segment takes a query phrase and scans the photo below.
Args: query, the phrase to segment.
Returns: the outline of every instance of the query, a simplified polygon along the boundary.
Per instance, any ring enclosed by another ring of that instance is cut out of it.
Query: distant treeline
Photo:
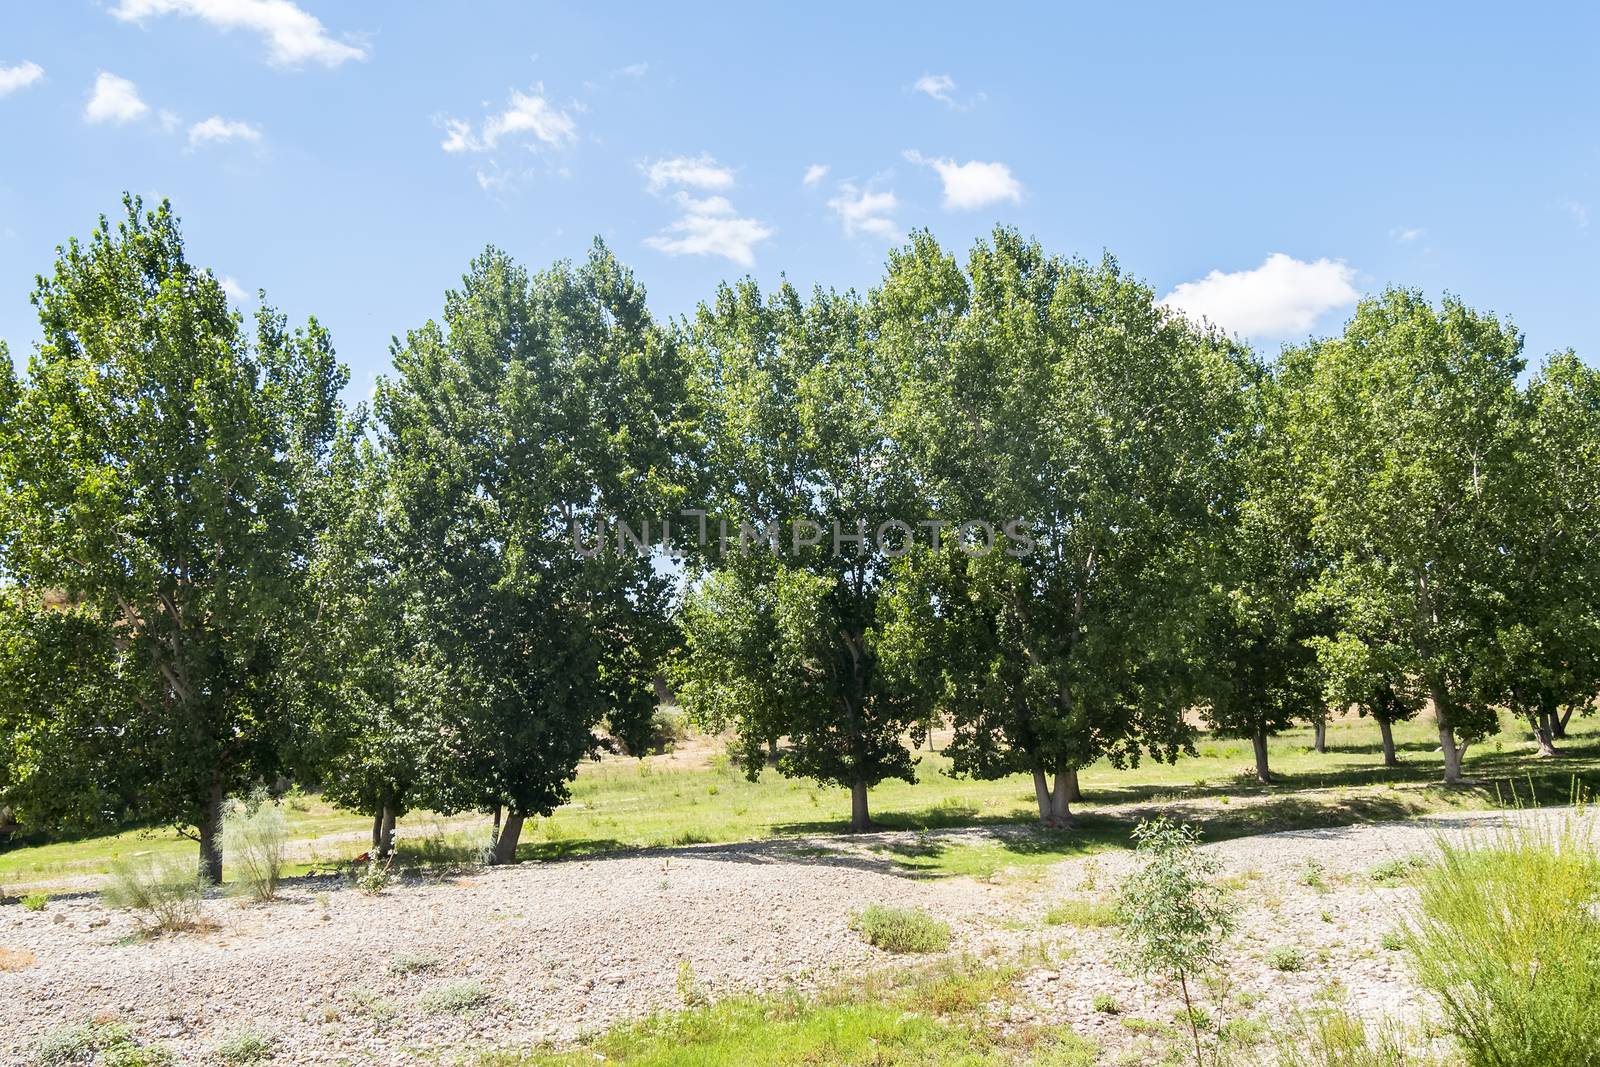
[[[1353,706],[1388,728],[1432,705],[1450,782],[1502,706],[1527,720],[1546,751],[1600,688],[1600,375],[1566,351],[1526,378],[1521,337],[1508,320],[1401,288],[1362,301],[1341,335],[1286,348],[1273,358],[1169,310],[1113,260],[1061,259],[1005,228],[957,258],[923,231],[890,253],[882,281],[867,293],[723,285],[685,321],[656,321],[636,280],[599,241],[585,258],[531,273],[493,247],[474,260],[440,312],[396,341],[369,408],[340,402],[349,375],[317,320],[295,329],[265,302],[247,322],[211,273],[188,262],[173,212],[126,199],[125,216],[65,245],[34,293],[43,337],[21,377],[0,357],[0,793],[23,826],[53,832],[156,819],[194,830],[206,875],[221,878],[220,819],[226,797],[291,776],[372,817],[380,850],[407,809],[501,812],[496,859],[512,860],[523,821],[561,805],[578,764],[611,740],[637,751],[651,732],[660,680],[703,727],[733,731],[752,775],[781,737],[778,771],[852,788],[852,829],[869,827],[869,788],[914,773],[913,745],[942,723],[956,773],[986,778],[1031,772],[1045,824],[1066,824],[1080,768],[1103,758],[1120,767],[1191,752],[1196,709],[1219,732],[1253,740],[1263,779],[1269,734]],[[608,523],[640,532],[655,553],[592,547],[576,535]],[[701,513],[744,533],[685,537]],[[666,563],[661,518],[679,525]]]

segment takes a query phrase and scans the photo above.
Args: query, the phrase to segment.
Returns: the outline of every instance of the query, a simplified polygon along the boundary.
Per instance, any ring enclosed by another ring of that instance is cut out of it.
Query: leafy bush
[[[1428,864],[1419,856],[1408,856],[1384,861],[1371,869],[1368,876],[1375,882],[1381,884],[1389,884],[1406,881]]]
[[[1120,1003],[1110,994],[1101,993],[1094,995],[1091,1002],[1094,1011],[1105,1014],[1120,1014],[1122,1010]]]
[[[401,975],[430,971],[439,966],[440,958],[436,953],[426,951],[398,952],[391,961],[389,968],[390,973]]]
[[[1487,838],[1465,844],[1441,843],[1441,860],[1418,876],[1418,914],[1405,933],[1406,945],[1420,985],[1439,1001],[1446,1031],[1455,1037],[1465,1064],[1503,1066],[1600,1063],[1600,859],[1587,813],[1580,809],[1557,824],[1508,824]]]
[[[270,1035],[253,1027],[246,1026],[235,1030],[216,1046],[214,1053],[217,1059],[228,1065],[249,1064],[269,1059],[273,1054],[276,1039]]]
[[[40,912],[46,909],[49,902],[49,895],[42,893],[31,893],[20,899],[24,909],[34,912]]]
[[[392,881],[391,870],[392,857],[381,859],[374,854],[354,878],[356,889],[369,895],[380,895]]]
[[[894,953],[923,953],[940,951],[948,947],[951,939],[951,930],[949,925],[919,909],[871,905],[852,917],[850,927],[859,933],[869,945]]]
[[[427,1014],[463,1014],[480,1008],[489,1002],[492,993],[480,982],[469,979],[461,979],[444,983],[424,993],[416,1001],[416,1006]]]
[[[177,1062],[172,1053],[164,1047],[159,1045],[140,1046],[129,1044],[113,1046],[102,1054],[98,1062],[99,1067],[170,1067]]]
[[[1140,865],[1125,881],[1117,909],[1128,964],[1145,973],[1156,972],[1178,980],[1198,1064],[1202,1059],[1198,1022],[1189,990],[1189,979],[1210,972],[1219,964],[1222,942],[1233,932],[1238,909],[1225,889],[1212,880],[1219,867],[1215,859],[1198,850],[1198,832],[1191,826],[1174,824],[1163,818],[1141,821],[1134,833]]]
[[[1422,1067],[1433,1062],[1431,1057],[1410,1051],[1404,1033],[1392,1022],[1384,1021],[1370,1025],[1359,1016],[1339,1008],[1290,1017],[1275,1030],[1275,1042],[1278,1067]]]
[[[1060,901],[1048,909],[1043,920],[1049,926],[1065,925],[1086,928],[1113,927],[1118,921],[1116,907],[1101,902],[1077,899]]]
[[[1266,958],[1268,965],[1275,970],[1285,972],[1294,972],[1304,970],[1307,964],[1307,959],[1303,950],[1297,946],[1289,945],[1278,945],[1269,949]]]
[[[33,1045],[28,1063],[37,1067],[64,1067],[68,1065],[93,1064],[100,1054],[111,1054],[121,1049],[137,1047],[130,1030],[122,1024],[105,1022],[86,1022],[52,1031],[44,1036]]]
[[[258,791],[246,801],[231,802],[224,815],[223,832],[224,853],[237,875],[236,885],[241,892],[260,902],[274,899],[284,864],[286,846],[289,834],[287,821],[281,808],[269,799],[264,791]]]
[[[146,856],[118,862],[110,871],[109,882],[102,892],[103,901],[110,907],[133,912],[140,926],[148,932],[169,932],[193,928],[201,918],[204,885],[193,866],[181,859]]]

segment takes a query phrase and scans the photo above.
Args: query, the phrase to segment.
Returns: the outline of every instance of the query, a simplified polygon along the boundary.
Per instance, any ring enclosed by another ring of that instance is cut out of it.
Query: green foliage
[[[49,904],[49,894],[41,893],[30,893],[21,898],[21,903],[26,910],[34,912],[43,912]]]
[[[399,975],[407,975],[435,970],[441,963],[440,957],[434,952],[422,950],[416,951],[403,951],[396,954],[389,963],[389,973]]]
[[[1525,479],[1518,462],[1523,403],[1516,380],[1524,367],[1521,337],[1509,323],[1476,312],[1448,296],[1437,309],[1415,291],[1394,289],[1362,302],[1341,337],[1287,355],[1297,379],[1288,399],[1295,462],[1310,506],[1312,536],[1329,562],[1316,582],[1316,597],[1337,614],[1330,669],[1353,678],[1332,686],[1348,695],[1375,682],[1416,677],[1436,708],[1447,781],[1458,782],[1464,746],[1494,730],[1494,705],[1505,688],[1490,654],[1497,641],[1497,615],[1505,603],[1505,569]]]
[[[233,1065],[251,1064],[269,1060],[273,1055],[278,1042],[271,1034],[251,1026],[243,1026],[229,1033],[214,1049],[214,1056],[224,1064]]]
[[[748,774],[760,774],[767,742],[783,735],[789,741],[777,765],[780,773],[853,788],[852,828],[867,829],[866,789],[886,779],[913,780],[913,762],[901,735],[920,721],[903,688],[890,685],[879,664],[878,636],[890,562],[876,547],[835,540],[835,533],[872,539],[878,523],[912,514],[905,468],[886,452],[885,421],[894,380],[874,349],[867,309],[856,295],[817,291],[808,302],[786,283],[765,300],[753,281],[744,281],[701,306],[684,336],[698,408],[703,412],[708,486],[708,545],[693,552],[710,574],[691,591],[682,613],[684,654],[673,667],[673,688],[689,715],[708,729],[734,728]]]
[[[33,1067],[61,1067],[78,1064],[92,1064],[98,1054],[121,1048],[136,1046],[130,1028],[118,1023],[86,1022],[52,1031],[41,1038],[32,1047],[28,1063]]]
[[[197,925],[201,917],[205,881],[188,865],[173,857],[145,856],[119,861],[111,870],[101,897],[109,907],[133,912],[139,925],[148,933],[167,933],[190,929]]]
[[[359,867],[354,877],[354,882],[357,889],[366,894],[375,896],[383,893],[391,883],[393,876],[391,871],[392,857],[384,859],[372,854],[365,864]]]
[[[427,1014],[464,1014],[479,1010],[488,1004],[493,995],[483,983],[472,979],[457,979],[435,985],[416,999],[417,1008]]]
[[[170,1067],[177,1063],[176,1057],[163,1046],[122,1044],[111,1047],[102,1053],[98,1062],[99,1067]]]
[[[274,898],[283,871],[288,834],[287,821],[281,808],[267,797],[264,791],[256,791],[247,801],[233,801],[224,813],[223,834],[224,850],[232,859],[236,874],[234,888],[261,903]]]
[[[1417,876],[1418,913],[1406,932],[1407,948],[1419,983],[1441,1005],[1445,1030],[1458,1042],[1463,1062],[1474,1067],[1523,1067],[1600,1062],[1600,918],[1594,910],[1600,897],[1600,857],[1587,811],[1578,809],[1557,825],[1507,824],[1485,839],[1464,844],[1441,843],[1441,859]]]
[[[1269,948],[1266,954],[1266,963],[1274,970],[1282,972],[1297,972],[1305,969],[1308,961],[1304,950],[1294,945],[1277,945]]]
[[[1216,861],[1198,849],[1198,832],[1188,825],[1174,824],[1163,818],[1141,822],[1134,832],[1140,864],[1123,885],[1117,909],[1128,960],[1136,969],[1176,978],[1202,974],[1219,964],[1221,944],[1234,930],[1238,907],[1212,879],[1218,868]]]
[[[303,692],[296,654],[306,617],[304,565],[323,510],[315,490],[342,413],[336,396],[348,378],[316,320],[291,335],[281,317],[263,304],[250,337],[215,277],[187,261],[177,220],[165,202],[149,213],[131,196],[115,230],[104,217],[85,243],[69,240],[34,293],[42,334],[25,382],[0,388],[0,508],[11,534],[4,569],[26,588],[60,590],[106,633],[95,646],[107,655],[116,647],[120,697],[98,712],[118,711],[115,742],[122,752],[108,767],[135,775],[141,816],[198,827],[208,877],[221,881],[217,838],[223,797],[281,771],[288,763]]]
[[[511,860],[523,819],[549,813],[565,800],[578,761],[596,752],[599,722],[622,734],[642,730],[654,708],[653,676],[668,644],[667,577],[634,552],[578,552],[573,537],[611,519],[633,523],[677,509],[679,450],[691,438],[677,345],[650,319],[643,289],[599,242],[583,264],[560,263],[533,277],[494,248],[473,261],[460,289],[446,294],[443,318],[408,332],[394,352],[396,378],[380,381],[375,398],[385,469],[386,575],[402,599],[407,669],[398,682],[422,704],[398,717],[416,723],[417,800],[440,812],[507,809],[498,858]],[[389,697],[375,693],[375,706],[390,707]]]
[[[1023,519],[1031,551],[1018,542],[981,556],[952,532],[937,552],[927,542],[897,561],[881,648],[897,685],[915,691],[926,713],[949,713],[956,734],[948,749],[959,772],[985,778],[1032,772],[1043,823],[1067,822],[1072,794],[1069,773],[1103,758],[1122,768],[1146,756],[1171,761],[1191,743],[1184,712],[1200,695],[1204,609],[1221,562],[1222,516],[1237,495],[1231,457],[1248,361],[1244,351],[1217,335],[1204,334],[1157,305],[1155,294],[1107,258],[1098,264],[1052,258],[1012,230],[998,229],[960,265],[923,232],[890,256],[888,276],[873,300],[881,347],[900,381],[889,429],[914,470],[928,515],[953,527],[977,518],[998,526]]]
[[[1091,1004],[1094,1011],[1099,1013],[1116,1015],[1121,1013],[1123,1009],[1120,1003],[1114,996],[1104,993],[1098,993],[1093,996]]]
[[[1116,925],[1119,918],[1116,906],[1092,900],[1070,899],[1056,902],[1045,912],[1044,921],[1049,926],[1065,925],[1086,928],[1110,927]]]
[[[1275,1031],[1274,1047],[1280,1067],[1429,1067],[1437,1062],[1433,1057],[1413,1050],[1404,1030],[1388,1019],[1371,1025],[1358,1015],[1339,1009],[1328,1009],[1289,1016]]]
[[[1189,992],[1189,979],[1210,973],[1221,963],[1221,945],[1236,926],[1238,906],[1213,879],[1219,867],[1214,859],[1198,850],[1198,832],[1191,826],[1171,823],[1164,818],[1142,821],[1134,832],[1140,864],[1124,883],[1117,907],[1126,962],[1137,970],[1177,979],[1183,992],[1186,1020],[1195,1048],[1197,1067],[1201,1059],[1200,1027]]]
[[[920,909],[871,905],[851,917],[850,925],[870,945],[893,953],[925,953],[942,951],[950,945],[951,931],[949,924],[930,915]]]

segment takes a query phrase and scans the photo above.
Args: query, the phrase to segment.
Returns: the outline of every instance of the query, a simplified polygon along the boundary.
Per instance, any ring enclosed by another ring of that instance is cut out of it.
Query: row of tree
[[[1066,823],[1082,766],[1173,759],[1192,748],[1197,713],[1223,734],[1252,738],[1262,779],[1270,733],[1353,705],[1379,722],[1393,763],[1392,725],[1432,702],[1450,782],[1503,705],[1527,719],[1546,751],[1600,685],[1600,375],[1563,352],[1524,384],[1520,337],[1509,322],[1400,289],[1363,302],[1341,337],[1287,349],[1269,365],[1219,332],[1175,316],[1113,261],[1064,261],[1002,228],[960,262],[924,233],[890,255],[885,279],[868,294],[725,286],[686,321],[656,322],[635,279],[598,242],[585,261],[530,274],[493,248],[475,261],[439,317],[397,340],[370,409],[340,404],[347,376],[316,320],[295,331],[264,301],[248,329],[211,274],[188,263],[171,209],[128,200],[125,219],[66,245],[36,292],[43,338],[21,378],[0,358],[0,796],[30,826],[69,829],[140,817],[193,828],[207,876],[221,878],[220,815],[226,796],[291,775],[372,816],[380,850],[408,808],[497,813],[496,859],[511,860],[524,821],[558,807],[579,764],[610,738],[636,750],[650,730],[661,678],[704,726],[734,730],[752,774],[782,738],[778,771],[850,787],[854,829],[869,826],[868,789],[915,773],[911,745],[945,722],[956,772],[981,777],[1032,774],[1043,822]],[[755,531],[902,522],[902,547],[823,536],[741,545],[665,535],[664,522],[699,513]],[[1026,519],[1031,552],[978,551],[969,522]],[[574,531],[624,526],[658,551],[580,550]]]

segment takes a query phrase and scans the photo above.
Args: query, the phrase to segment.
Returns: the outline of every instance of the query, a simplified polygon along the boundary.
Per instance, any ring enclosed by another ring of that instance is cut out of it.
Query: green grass
[[[771,1067],[811,1064],[845,1067],[997,1067],[1028,1064],[1044,1067],[1087,1067],[1097,1059],[1094,1045],[1060,1028],[1002,1027],[985,1009],[1013,997],[1014,969],[963,959],[923,969],[873,976],[815,998],[790,994],[730,1000],[618,1026],[567,1052],[491,1052],[469,1061],[480,1067],[583,1067],[601,1062],[636,1067]]]
[[[870,945],[893,953],[925,953],[942,951],[950,945],[951,931],[949,924],[928,914],[920,909],[892,907],[874,904],[851,917],[850,926]]]
[[[1097,928],[1115,926],[1118,920],[1115,907],[1108,903],[1093,900],[1070,899],[1057,902],[1046,911],[1044,921],[1047,926],[1069,926],[1083,928]]]
[[[1461,1062],[1472,1067],[1540,1067],[1547,1064],[1600,1063],[1600,897],[1600,856],[1590,813],[1580,807],[1556,823],[1504,826],[1467,843],[1440,841],[1441,860],[1416,876],[1419,914],[1406,930],[1406,946],[1420,985],[1438,1000],[1445,1030],[1460,1044]]]
[[[1123,848],[1136,818],[1159,809],[1199,826],[1208,839],[1410,816],[1444,809],[1494,806],[1511,784],[1549,804],[1567,801],[1574,781],[1600,788],[1600,719],[1574,719],[1560,758],[1540,760],[1524,725],[1507,719],[1501,733],[1468,750],[1465,771],[1477,784],[1452,790],[1439,786],[1441,759],[1432,722],[1422,717],[1395,729],[1403,767],[1384,768],[1376,727],[1367,719],[1339,720],[1329,726],[1327,754],[1311,752],[1309,728],[1290,731],[1270,742],[1275,785],[1255,783],[1248,744],[1204,734],[1198,740],[1199,756],[1168,765],[1147,762],[1128,772],[1097,763],[1079,774],[1086,796],[1073,829],[1060,833],[1019,832],[998,845],[929,845],[919,857],[910,850],[884,852],[885,863],[912,873],[988,878],[1104,848]],[[568,804],[525,828],[520,859],[550,859],[636,848],[662,848],[843,832],[851,809],[847,790],[782,778],[770,769],[752,783],[711,744],[714,754],[696,761],[679,755],[608,759],[581,767]],[[944,756],[921,751],[915,783],[887,782],[871,791],[873,819],[885,829],[923,831],[966,826],[1029,826],[1037,813],[1031,780],[1021,775],[988,782],[952,778]],[[52,887],[103,874],[119,859],[148,854],[192,857],[196,845],[167,828],[155,828],[53,843],[18,843],[0,852],[0,885]],[[299,797],[285,810],[291,842],[286,876],[344,863],[365,850],[370,818],[341,811],[315,797]],[[398,865],[470,863],[487,835],[488,820],[457,820],[421,838],[403,836],[433,827],[438,817],[419,812],[403,820]]]

